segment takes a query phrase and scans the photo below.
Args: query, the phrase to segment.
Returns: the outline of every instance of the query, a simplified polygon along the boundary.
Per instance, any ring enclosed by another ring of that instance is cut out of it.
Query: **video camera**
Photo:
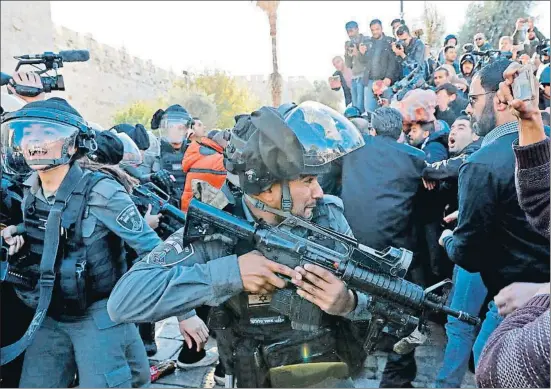
[[[427,87],[423,72],[421,71],[422,67],[417,64],[407,67],[412,70],[408,75],[396,83],[392,87],[392,91],[394,94],[393,99],[395,99],[400,102],[403,98],[409,91],[420,88],[424,88]]]
[[[473,51],[470,53],[480,58],[477,63],[476,67],[472,73],[477,72],[483,67],[501,58],[511,60],[513,53],[511,52],[503,52],[499,50],[489,50],[485,51]]]
[[[543,57],[550,57],[550,41],[551,40],[547,39],[542,42],[536,46],[536,52],[539,56],[541,61],[546,64],[549,63],[549,58],[545,61],[544,61]]]
[[[474,44],[470,43],[467,43],[462,46],[464,52],[467,53],[472,53],[474,50]]]
[[[30,65],[37,69],[37,75],[46,74],[41,77],[43,88],[31,87],[17,84],[8,73],[0,73],[0,85],[5,85],[9,84],[13,86],[17,94],[29,97],[34,97],[43,92],[47,93],[58,90],[64,92],[65,86],[63,76],[57,73],[58,69],[63,67],[63,62],[85,62],[89,60],[90,56],[88,50],[68,50],[61,51],[57,54],[52,52],[44,52],[43,54],[14,56],[18,61],[15,71],[17,72],[22,65]],[[54,76],[46,73],[51,70],[55,71]],[[35,65],[45,65],[43,69]]]
[[[400,49],[405,51],[406,44],[404,40],[398,40],[395,42],[395,46]]]

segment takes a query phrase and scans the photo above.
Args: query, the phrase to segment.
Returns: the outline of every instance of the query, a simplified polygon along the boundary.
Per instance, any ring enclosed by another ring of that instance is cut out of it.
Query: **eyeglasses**
[[[478,98],[478,97],[486,95],[493,93],[497,93],[497,91],[490,91],[484,93],[473,95],[468,95],[468,100],[470,105],[473,106],[476,102]]]

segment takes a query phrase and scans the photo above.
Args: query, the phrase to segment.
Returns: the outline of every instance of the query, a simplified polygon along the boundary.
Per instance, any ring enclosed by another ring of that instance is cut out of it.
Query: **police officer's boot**
[[[155,342],[155,323],[141,323],[137,326],[139,326],[139,331],[140,335],[145,347],[146,351],[148,357],[155,355],[157,352],[157,346]]]

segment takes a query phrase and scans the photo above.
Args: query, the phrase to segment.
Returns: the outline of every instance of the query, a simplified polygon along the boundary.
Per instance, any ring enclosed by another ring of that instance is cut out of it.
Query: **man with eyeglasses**
[[[507,103],[500,101],[497,95],[500,83],[504,81],[503,74],[511,62],[504,59],[499,59],[485,67],[473,77],[469,93],[469,103],[466,112],[470,115],[476,134],[484,138],[480,150],[470,156],[459,170],[459,208],[458,227],[453,231],[445,230],[438,241],[446,250],[450,259],[456,264],[473,273],[479,272],[490,296],[495,296],[506,287],[513,288],[514,304],[523,304],[526,295],[531,293],[535,283],[549,282],[549,241],[531,227],[519,205],[515,187],[515,157],[511,146],[518,136],[518,122]],[[489,303],[487,314],[473,348],[475,364],[477,364],[483,348],[489,337],[502,320],[498,312],[503,312],[503,307],[498,307],[493,300]]]

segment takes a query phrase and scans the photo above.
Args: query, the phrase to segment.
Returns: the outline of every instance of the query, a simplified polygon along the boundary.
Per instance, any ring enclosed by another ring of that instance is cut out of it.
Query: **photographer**
[[[360,53],[360,46],[364,46],[366,38],[361,34],[359,32],[359,28],[357,22],[351,21],[345,25],[349,39],[345,44],[345,65],[352,70],[352,80],[351,84],[352,100],[352,104],[363,112],[364,110],[364,88],[363,79],[365,70],[365,66],[359,58],[365,54],[365,49],[362,47],[363,54]]]
[[[537,46],[545,41],[546,41],[546,37],[534,26],[533,18],[518,18],[515,25],[515,30],[512,37],[514,45],[523,45],[523,49],[521,53],[526,54],[531,58],[535,54],[537,50]]]
[[[351,85],[352,87],[352,73],[351,69],[346,66],[344,60],[341,56],[337,56],[333,58],[332,63],[336,70],[333,74],[329,79],[329,83],[333,91],[338,91],[342,88],[345,100],[345,106],[349,106],[352,102]]]
[[[405,25],[401,25],[396,31],[398,41],[392,43],[392,50],[398,58],[397,59],[398,64],[402,66],[402,78],[408,75],[410,71],[408,68],[412,68],[416,65],[421,67],[421,71],[424,75],[425,61],[425,45],[420,39],[412,37],[409,28]]]
[[[391,23],[391,28],[394,36],[396,39],[396,31],[400,26],[405,25],[405,21],[402,19],[396,18],[398,19],[393,19]]]
[[[360,46],[360,62],[364,63],[365,69],[363,81],[365,87],[364,91],[365,109],[366,112],[373,112],[377,107],[377,100],[374,94],[373,87],[374,82],[382,80],[386,87],[390,87],[399,76],[396,71],[398,66],[396,56],[393,54],[391,46],[393,39],[384,35],[382,27],[382,21],[375,19],[370,22],[370,26],[372,37],[366,44]],[[390,99],[391,90],[387,88],[382,97]]]
[[[509,59],[516,60],[518,53],[518,47],[516,47],[513,43],[513,38],[510,36],[502,36],[499,40],[499,49],[501,53],[501,56],[506,57],[504,58]]]
[[[490,43],[487,40],[484,33],[478,33],[474,35],[474,42],[476,50],[476,51],[480,51],[482,52],[490,50],[494,49],[493,48]]]

